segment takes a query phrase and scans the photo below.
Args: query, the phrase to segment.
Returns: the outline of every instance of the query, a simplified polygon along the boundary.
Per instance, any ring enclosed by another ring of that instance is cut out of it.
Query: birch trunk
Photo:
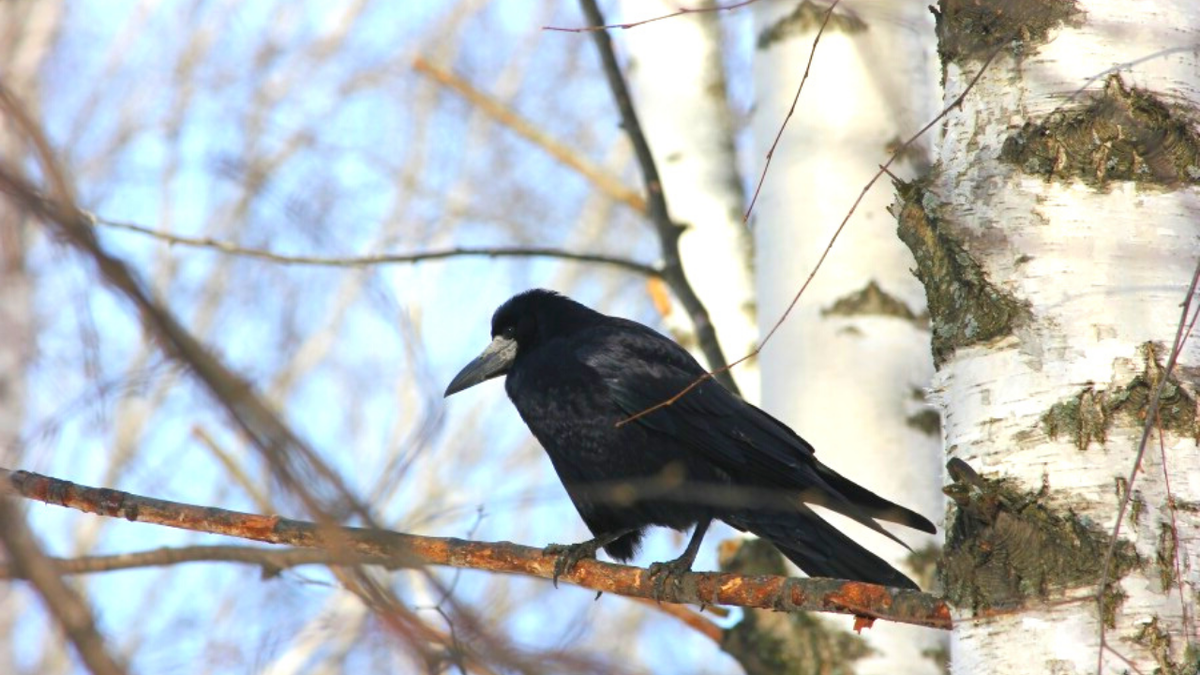
[[[894,222],[886,211],[891,198],[886,189],[875,189],[862,202],[818,276],[762,354],[764,405],[813,443],[822,461],[871,489],[937,520],[943,511],[940,489],[941,462],[937,415],[922,398],[933,374],[922,288],[910,272],[913,258],[893,234]],[[790,120],[761,191],[754,213],[761,329],[765,334],[783,313],[857,197],[898,138],[910,135],[933,114],[936,104],[932,25],[923,2],[908,2],[885,5],[842,2],[825,28],[794,117]],[[808,2],[756,3],[755,87],[758,93],[754,126],[756,169],[760,167],[794,96],[828,5]],[[852,665],[857,673],[940,673],[944,658],[946,638],[935,631],[879,623],[863,635],[872,652]],[[830,513],[835,524],[929,588],[931,564],[914,570],[909,551]],[[894,168],[907,176],[928,169],[927,148],[919,148]],[[937,538],[906,531],[899,535],[930,562]]]
[[[1161,439],[1152,436],[1123,521],[1102,610],[1094,600],[1102,575],[1102,563],[1132,469],[1150,393],[1160,381],[1200,246],[1200,163],[1194,121],[1200,96],[1196,44],[1200,5],[1190,0],[1139,2],[941,2],[938,29],[947,103],[955,99],[993,53],[997,55],[961,106],[948,116],[938,149],[941,165],[930,181],[902,184],[897,209],[901,236],[913,250],[931,308],[937,396],[943,408],[948,457],[966,462],[951,471],[953,506],[943,566],[947,595],[958,608],[950,655],[953,673],[1195,673],[1195,556],[1200,535],[1200,463],[1195,390],[1200,344],[1187,342],[1161,405]],[[1111,650],[1101,654],[1102,621]]]
[[[751,257],[751,239],[742,222],[744,196],[736,156],[733,121],[727,98],[721,26],[716,12],[686,14],[637,27],[623,34],[631,57],[628,72],[641,122],[655,159],[673,220],[686,228],[678,242],[685,275],[707,309],[727,358],[732,361],[750,352],[758,341]],[[630,23],[677,12],[678,3],[668,0],[622,0],[621,21]],[[758,364],[751,359],[731,371],[745,399],[759,401]],[[669,328],[688,347],[687,315],[675,304],[665,315]],[[712,6],[710,0],[698,4]]]

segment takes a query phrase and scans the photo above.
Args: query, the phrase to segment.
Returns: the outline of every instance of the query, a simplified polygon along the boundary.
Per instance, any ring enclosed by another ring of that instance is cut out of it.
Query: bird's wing
[[[927,519],[879,496],[845,478],[817,461],[812,446],[781,422],[732,393],[712,379],[707,379],[671,404],[641,416],[632,422],[669,436],[702,453],[714,464],[754,485],[797,492],[803,501],[825,506],[887,534],[871,518],[893,521],[930,533],[937,531]],[[600,376],[617,408],[631,417],[673,398],[706,372],[680,345],[640,324],[614,319],[593,331],[592,337],[577,348],[577,356]]]
[[[731,393],[712,379],[707,379],[672,404],[638,417],[634,422],[680,440],[704,452],[711,461],[744,475],[749,472],[773,484],[778,478],[804,478],[804,483],[818,482],[813,461],[814,451],[810,445],[783,424]],[[704,369],[684,350],[672,341],[638,324],[622,322],[615,325],[598,328],[589,340],[580,344],[576,355],[600,376],[618,409],[632,417],[674,397],[705,374]]]

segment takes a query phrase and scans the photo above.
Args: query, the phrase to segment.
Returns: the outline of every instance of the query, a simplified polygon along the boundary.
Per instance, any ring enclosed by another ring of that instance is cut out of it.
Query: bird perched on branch
[[[578,544],[546,547],[558,556],[554,579],[601,548],[618,562],[632,559],[648,525],[695,531],[681,557],[649,566],[660,595],[666,579],[689,571],[708,527],[715,518],[767,540],[810,576],[840,578],[902,588],[918,588],[909,578],[823,520],[809,505],[817,505],[844,515],[904,545],[875,521],[885,520],[935,534],[932,522],[863,488],[818,461],[811,446],[787,426],[718,384],[680,345],[640,323],[599,313],[555,292],[537,289],[516,295],[499,307],[492,318],[492,342],[450,382],[446,397],[497,376],[506,375],[505,389],[521,416],[549,456],[572,501],[595,538]]]

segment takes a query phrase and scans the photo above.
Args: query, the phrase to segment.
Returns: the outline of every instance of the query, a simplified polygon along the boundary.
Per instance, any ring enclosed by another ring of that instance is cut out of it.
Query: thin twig
[[[645,212],[646,206],[643,197],[623,184],[619,178],[589,161],[574,149],[549,135],[540,127],[517,113],[501,102],[477,89],[464,79],[419,57],[413,61],[413,68],[460,95],[490,117],[543,150],[552,157],[590,181],[613,200],[623,203],[640,212]]]
[[[1102,650],[1106,650],[1110,652],[1124,663],[1131,671],[1137,675],[1145,675],[1130,659],[1108,645],[1102,645]]]
[[[17,504],[8,497],[12,490],[5,485],[0,485],[0,542],[9,566],[24,578],[28,579],[75,648],[86,667],[95,675],[124,675],[125,670],[108,651],[97,628],[92,610],[76,590],[64,582],[57,571],[48,563]]]
[[[1134,462],[1127,479],[1126,487],[1120,503],[1110,540],[1103,559],[1102,572],[1096,595],[1097,609],[1103,613],[1104,605],[1104,595],[1110,579],[1112,562],[1125,513],[1131,501],[1134,485],[1145,454],[1150,434],[1154,428],[1153,422],[1158,416],[1161,396],[1170,378],[1186,338],[1192,332],[1187,321],[1197,287],[1200,282],[1200,261],[1199,259],[1182,305],[1181,315],[1171,350],[1161,378],[1155,387],[1148,404],[1142,432]],[[1099,626],[1099,647],[1097,655],[1097,675],[1102,674],[1105,649],[1115,652],[1107,643],[1105,626],[1102,620]],[[1196,311],[1200,316],[1200,307]]]
[[[353,552],[303,548],[269,548],[258,546],[232,545],[198,545],[173,548],[164,547],[150,550],[104,555],[94,555],[71,558],[46,558],[45,563],[58,575],[76,575],[168,566],[200,562],[235,562],[263,567],[264,576],[273,576],[286,569],[308,565],[336,566],[341,565],[376,565],[387,566],[390,561],[384,557],[359,554]],[[12,565],[0,563],[0,579],[25,579],[29,576],[22,570]]]
[[[1171,487],[1165,441],[1161,420],[1161,414],[1155,420],[1165,490],[1167,498],[1167,507],[1170,517],[1171,535],[1177,543],[1179,539],[1177,510]],[[1182,547],[1177,544],[1174,548],[1173,565],[1175,578],[1180,596],[1181,621],[1184,629],[1185,640],[1190,649],[1193,641],[1193,632],[1190,627],[1188,608],[1188,600],[1184,590],[1185,580],[1181,568]]]
[[[636,600],[676,619],[690,628],[713,641],[718,647],[722,644],[726,631],[714,622],[706,618],[695,610],[687,606],[672,604],[663,604],[650,599],[638,598]],[[725,608],[709,606],[704,611],[723,610]]]
[[[609,265],[650,277],[660,277],[662,272],[653,266],[627,259],[599,254],[579,253],[548,247],[459,247],[410,253],[383,254],[343,257],[288,255],[261,249],[247,248],[226,241],[205,237],[192,237],[170,233],[136,224],[111,220],[87,213],[95,224],[151,236],[171,244],[210,249],[231,255],[252,258],[280,264],[334,267],[358,267],[391,264],[407,264],[464,257],[547,257],[582,262]]]
[[[258,546],[232,545],[197,545],[173,548],[165,547],[149,550],[106,555],[95,555],[72,558],[46,558],[43,563],[59,575],[74,575],[168,566],[201,562],[233,562],[261,567],[264,578],[278,575],[281,571],[295,567],[310,565],[334,566],[343,565],[374,565],[388,568],[409,567],[411,560],[399,565],[397,559],[386,556],[360,554],[353,551],[330,550],[307,548],[269,548]],[[681,605],[657,603],[650,599],[635,599],[677,619],[720,645],[725,630],[692,609]],[[20,568],[11,564],[0,563],[0,579],[9,580],[31,578]],[[720,607],[709,607],[708,611],[721,616],[728,616],[728,611]]]
[[[325,517],[329,503],[348,508],[370,523],[373,517],[349,489],[340,475],[318,456],[248,384],[185,328],[171,311],[151,291],[131,267],[103,247],[88,216],[77,207],[72,188],[46,136],[16,96],[0,83],[0,109],[21,132],[33,150],[44,179],[51,187],[47,198],[18,166],[0,165],[0,190],[48,226],[49,231],[94,262],[102,279],[135,307],[145,331],[154,336],[165,354],[187,366],[246,434],[268,462],[278,480],[317,518]],[[316,489],[329,488],[334,493],[323,498],[316,497]]]
[[[813,40],[805,69],[789,109],[778,130],[765,159],[765,163],[749,205],[743,217],[743,224],[747,223],[753,211],[771,164],[774,155],[783,134],[796,109],[799,97],[808,78],[818,44],[825,29],[832,16],[833,12],[841,0],[834,0],[825,13],[823,20]]]
[[[975,86],[983,74],[1003,48],[996,50],[984,61],[979,70],[959,95],[936,116],[892,152],[888,159],[864,186],[828,242],[825,248],[803,283],[781,315],[759,344],[749,353],[718,370],[706,373],[698,377],[682,390],[671,397],[618,422],[618,426],[626,424],[662,408],[672,405],[690,391],[705,381],[758,355],[788,318],[801,297],[823,264],[836,241],[861,202],[880,177],[887,173],[895,160],[906,153],[909,146],[926,133],[952,110],[961,106],[967,95]]]
[[[623,128],[632,144],[644,180],[648,214],[659,236],[663,262],[661,276],[674,293],[689,316],[696,332],[697,341],[716,378],[730,391],[738,393],[737,385],[727,370],[725,357],[706,309],[686,278],[679,253],[678,242],[682,228],[671,220],[668,207],[653,155],[636,114],[629,89],[617,61],[611,39],[606,31],[598,30],[592,33],[609,87],[620,113]],[[590,26],[599,27],[606,25],[595,0],[579,0]]]
[[[726,5],[717,5],[709,7],[681,7],[674,12],[639,21],[626,23],[579,27],[573,28],[567,27],[543,26],[541,30],[578,33],[601,31],[613,29],[628,29],[679,16],[698,13],[705,13],[729,11],[749,5],[759,0],[743,0]]]

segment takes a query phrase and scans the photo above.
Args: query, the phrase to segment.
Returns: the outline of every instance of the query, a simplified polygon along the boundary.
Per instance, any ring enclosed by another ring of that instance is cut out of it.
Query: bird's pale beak
[[[517,354],[517,344],[515,340],[497,335],[479,356],[466,365],[453,379],[443,395],[447,397],[487,380],[507,373]]]

